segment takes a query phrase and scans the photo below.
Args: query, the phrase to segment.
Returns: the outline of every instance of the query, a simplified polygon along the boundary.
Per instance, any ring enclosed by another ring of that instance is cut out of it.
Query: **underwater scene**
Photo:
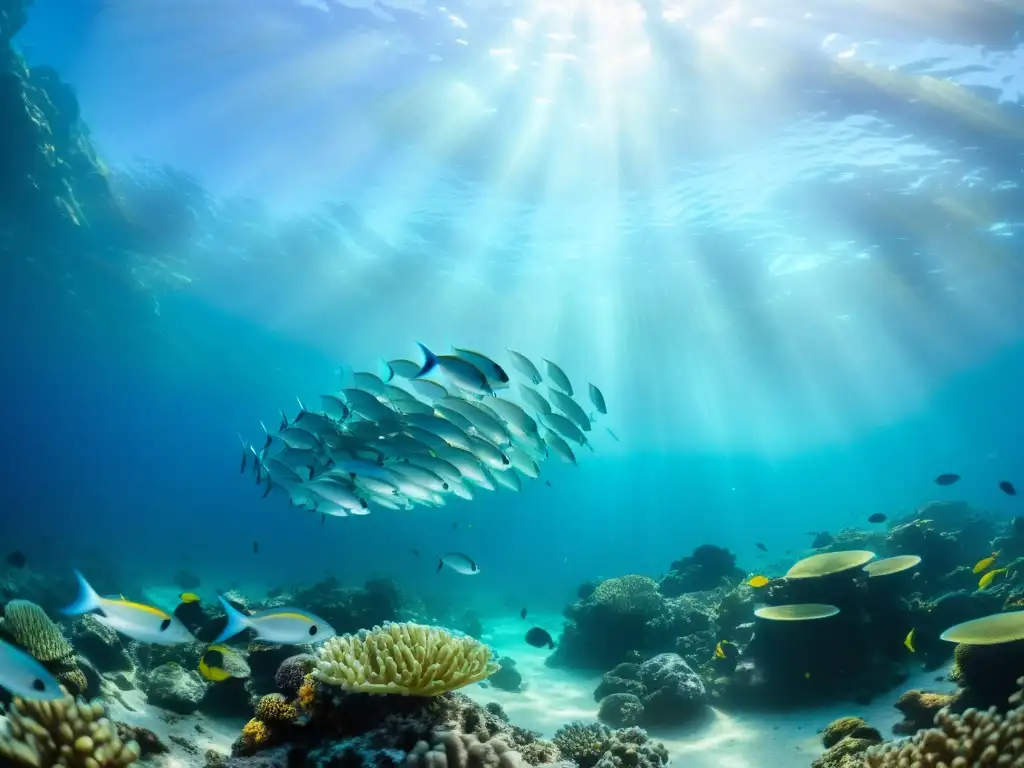
[[[0,460],[0,767],[143,768],[961,768],[1024,765],[1024,146],[1024,3],[1020,0],[779,0],[0,0],[0,223],[4,431]]]

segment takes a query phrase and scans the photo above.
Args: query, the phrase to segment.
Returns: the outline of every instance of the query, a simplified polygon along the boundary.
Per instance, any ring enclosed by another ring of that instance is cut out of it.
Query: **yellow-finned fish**
[[[198,670],[205,679],[214,682],[221,682],[228,679],[249,677],[251,673],[249,666],[240,652],[222,644],[215,644],[208,647],[200,659]]]
[[[973,568],[973,573],[977,574],[987,570],[992,567],[1000,555],[1000,551],[996,551],[989,556],[977,562]]]
[[[183,592],[178,596],[182,603],[196,603],[200,602],[200,597],[193,592]]]
[[[770,579],[762,575],[756,575],[746,582],[747,584],[753,588],[761,588],[770,583]]]
[[[1007,573],[1007,568],[998,568],[990,571],[984,574],[979,581],[978,588],[983,590],[992,584],[997,575],[1001,573]]]
[[[715,648],[714,657],[720,659],[727,659],[736,654],[736,648],[735,644],[727,640],[722,640],[717,643]]]
[[[81,573],[74,571],[79,587],[79,595],[76,601],[62,611],[65,615],[74,616],[98,611],[97,620],[115,630],[139,642],[169,645],[194,641],[193,637],[179,619],[156,607],[127,600],[102,597],[90,586]]]
[[[905,638],[904,642],[904,646],[912,653],[916,652],[914,644],[916,629],[912,628]]]
[[[335,636],[335,630],[323,619],[301,609],[284,607],[264,610],[250,615],[243,614],[219,595],[220,602],[227,615],[227,624],[213,644],[219,644],[247,629],[253,629],[258,638],[268,643],[288,645],[320,642]]]

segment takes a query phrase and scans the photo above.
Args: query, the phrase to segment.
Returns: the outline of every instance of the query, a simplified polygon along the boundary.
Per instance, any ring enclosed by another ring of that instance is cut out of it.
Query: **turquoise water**
[[[115,581],[166,590],[179,567],[195,571],[211,591],[233,584],[252,590],[334,574],[346,582],[387,575],[416,592],[444,594],[498,615],[562,610],[582,581],[634,572],[658,574],[702,542],[726,546],[751,572],[805,552],[809,531],[861,525],[871,513],[903,514],[933,499],[961,499],[1002,516],[1016,515],[1020,504],[995,486],[1020,474],[1024,311],[1021,254],[1021,48],[995,6],[937,14],[915,4],[897,16],[880,6],[716,5],[646,2],[578,3],[258,2],[38,2],[14,42],[31,65],[50,65],[74,89],[121,215],[52,234],[46,220],[5,237],[3,539],[49,573],[91,567]],[[372,370],[378,357],[416,357],[415,341],[474,348],[501,357],[507,347],[559,362],[579,387],[591,380],[603,389],[618,442],[598,433],[577,468],[546,462],[543,482],[444,506],[325,521],[268,497],[238,470],[238,438],[261,441],[260,423],[338,386],[338,367]],[[482,572],[472,579],[435,571],[434,555],[451,549],[472,554]],[[931,483],[941,471],[964,475],[949,489]]]

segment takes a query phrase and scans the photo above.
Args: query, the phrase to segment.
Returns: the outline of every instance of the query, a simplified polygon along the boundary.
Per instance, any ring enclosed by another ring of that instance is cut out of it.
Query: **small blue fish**
[[[53,700],[65,698],[66,694],[61,688],[57,679],[38,662],[34,657],[10,644],[0,641],[0,686],[15,696],[30,700]]]
[[[269,609],[249,615],[243,614],[223,598],[219,597],[220,602],[227,615],[227,625],[212,644],[219,644],[247,629],[252,629],[260,639],[273,644],[291,645],[318,642],[329,639],[336,634],[334,629],[324,620],[310,613],[299,609],[286,607]]]
[[[74,571],[79,587],[79,595],[76,601],[62,611],[65,615],[73,616],[100,611],[97,620],[115,630],[139,642],[170,645],[194,641],[193,637],[181,621],[159,608],[127,600],[120,596],[116,598],[99,596],[79,572]]]

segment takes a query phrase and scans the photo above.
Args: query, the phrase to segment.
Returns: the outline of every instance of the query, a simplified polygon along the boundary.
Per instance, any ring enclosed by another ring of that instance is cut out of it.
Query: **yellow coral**
[[[296,707],[288,702],[281,693],[272,693],[262,697],[256,706],[255,719],[265,723],[280,722],[292,722],[299,716]]]
[[[241,740],[247,747],[252,748],[257,747],[267,742],[270,737],[270,732],[266,724],[258,719],[254,718],[246,723],[242,730]]]
[[[315,680],[354,692],[433,696],[483,680],[501,668],[492,662],[490,649],[468,635],[457,637],[442,629],[413,623],[392,623],[354,635],[335,636],[321,646],[313,676]]]
[[[23,600],[12,600],[4,607],[4,615],[0,622],[0,631],[38,660],[42,662],[62,661],[74,657],[74,649],[66,639],[57,625],[50,619],[42,608],[31,601]]]
[[[0,738],[0,763],[7,765],[11,763],[38,768],[120,768],[134,764],[140,757],[139,745],[133,741],[124,744],[117,734],[116,728],[105,716],[105,709],[99,702],[89,703],[66,696],[63,700],[49,701],[32,701],[15,698],[8,716],[10,736]]]

